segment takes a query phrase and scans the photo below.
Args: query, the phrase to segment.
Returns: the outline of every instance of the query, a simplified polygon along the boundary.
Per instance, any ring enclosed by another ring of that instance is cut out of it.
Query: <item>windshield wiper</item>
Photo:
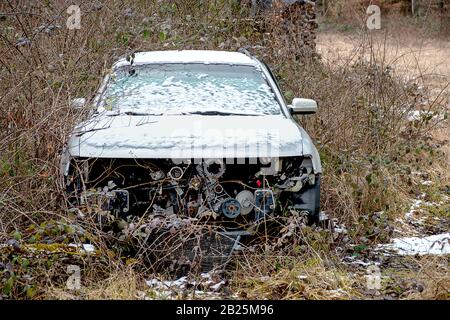
[[[243,113],[233,112],[219,111],[212,110],[208,111],[195,111],[191,112],[171,113],[154,113],[136,112],[132,111],[120,112],[109,114],[107,115],[110,116],[118,116],[122,115],[137,116],[151,116],[174,115],[202,115],[213,116],[217,115],[224,116],[232,115],[241,116],[264,116],[264,114],[252,113]]]
[[[163,114],[161,113],[149,113],[141,112],[127,111],[125,112],[120,112],[112,114],[108,114],[108,116],[117,116],[121,115],[138,116],[154,116],[152,115],[159,116]]]
[[[263,114],[251,113],[239,113],[235,112],[215,111],[194,111],[192,112],[187,112],[182,114],[185,115],[208,115],[212,116],[217,115],[222,115],[227,116],[227,115],[246,116],[263,116]]]

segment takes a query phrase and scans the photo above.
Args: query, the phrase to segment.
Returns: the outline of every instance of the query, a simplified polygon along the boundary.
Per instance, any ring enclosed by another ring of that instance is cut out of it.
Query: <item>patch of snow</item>
[[[95,251],[95,247],[91,244],[75,244],[73,243],[68,245],[71,247],[74,247],[82,249],[84,252],[89,253],[94,253]]]
[[[372,261],[368,260],[366,261],[362,260],[355,256],[347,256],[343,258],[343,262],[350,265],[353,265],[365,267],[374,266],[372,265],[379,266],[380,264],[380,263],[376,261]]]
[[[160,288],[162,287],[167,288],[174,288],[183,289],[185,288],[188,281],[186,276],[185,276],[175,280],[169,280],[163,281],[156,279],[151,279],[146,281],[147,285],[151,287],[155,287]]]
[[[445,120],[445,114],[438,114],[430,111],[422,110],[416,110],[409,112],[407,116],[407,120],[411,122],[414,121],[424,121],[428,119],[443,120]]]
[[[215,292],[219,291],[224,284],[225,286],[225,281],[221,281],[215,284],[210,286],[210,289]]]
[[[404,216],[394,220],[399,223],[398,227],[394,229],[395,233],[404,236],[418,236],[423,234],[422,227],[426,227],[427,216],[423,214],[427,207],[440,206],[446,203],[448,196],[444,195],[442,196],[442,200],[438,202],[432,202],[424,200],[427,195],[426,193],[422,193],[422,194],[418,196],[416,200],[413,201],[409,209]],[[433,181],[423,181],[423,184],[431,184]],[[437,221],[442,220],[438,217],[430,217]]]
[[[434,235],[426,237],[413,237],[399,238],[393,239],[392,243],[379,245],[376,250],[387,251],[391,251],[401,255],[445,255],[450,254],[450,233],[445,233],[443,234]]]
[[[344,290],[340,288],[336,289],[330,290],[325,291],[332,296],[336,298],[344,296],[350,296],[350,294]]]
[[[261,73],[256,67],[242,66],[220,66],[213,65],[209,66],[193,64],[189,65],[165,65],[159,64],[154,66],[145,66],[128,70],[130,68],[120,69],[116,71],[108,84],[103,107],[109,110],[124,112],[131,112],[157,114],[182,114],[199,111],[218,111],[260,115],[275,114],[281,114],[281,108],[274,94]]]
[[[79,134],[72,135],[68,148],[71,156],[94,157],[149,158],[170,158],[174,159],[201,158],[223,158],[271,157],[295,156],[303,153],[302,134],[294,122],[281,116],[199,116],[129,116],[99,117],[95,122],[91,120],[78,129]]]
[[[422,210],[419,208],[426,206],[430,207],[431,206],[439,206],[443,204],[447,201],[448,197],[444,195],[443,200],[438,202],[433,202],[421,200],[427,195],[424,192],[419,198],[414,201],[410,207],[409,211],[405,213],[405,217],[410,223],[414,219],[413,223],[421,223],[421,220],[424,220],[422,219],[418,219],[414,217],[415,213],[419,212]]]
[[[408,121],[421,121],[428,117],[433,117],[434,114],[431,112],[426,111],[422,110],[412,110],[414,111],[410,111],[407,116]]]
[[[212,279],[212,273],[202,273],[199,279],[189,279],[186,275],[175,280],[164,280],[154,279],[146,280],[146,284],[155,292],[157,298],[168,298],[177,297],[179,293],[188,290],[188,294],[193,294],[200,297],[207,298],[219,298],[220,294],[219,293],[220,289],[225,285],[225,281],[221,280],[217,282]],[[204,290],[199,290],[201,288]]]
[[[333,220],[332,218],[333,226],[333,232],[336,233],[346,234],[347,232],[347,230],[344,224],[339,224],[337,219],[335,217]]]
[[[423,203],[423,200],[420,199],[416,199],[412,205],[410,207],[409,211],[405,213],[405,218],[410,219],[411,219],[413,215],[417,210]]]
[[[340,233],[345,234],[347,233],[347,229],[343,226],[337,227],[339,226],[337,226],[333,229],[335,233]]]
[[[183,50],[179,51],[173,50],[169,50],[165,51],[161,51],[141,52],[135,53],[133,65],[137,65],[157,63],[194,63],[217,64],[228,64],[251,65],[257,65],[257,62],[248,56],[242,53],[236,52],[205,50]],[[130,63],[124,58],[114,64],[114,68],[130,65]]]
[[[419,198],[414,201],[410,207],[409,211],[405,214],[405,218],[408,219],[408,220],[413,218],[415,212],[416,213],[418,211],[421,206],[430,206],[437,205],[436,203],[430,202],[425,201],[420,198],[424,198],[426,195],[427,194],[422,194]]]
[[[324,221],[329,220],[329,217],[327,213],[323,211],[322,210],[319,214],[319,221]]]
[[[82,246],[83,250],[85,250],[87,252],[93,252],[95,251],[95,247],[93,245],[89,244],[83,244]]]
[[[419,236],[421,233],[414,227],[421,224],[423,219],[419,219],[409,220],[409,223],[405,221],[405,220],[401,218],[398,218],[394,220],[402,225],[400,225],[399,228],[394,229],[394,232],[399,235],[404,235]]]

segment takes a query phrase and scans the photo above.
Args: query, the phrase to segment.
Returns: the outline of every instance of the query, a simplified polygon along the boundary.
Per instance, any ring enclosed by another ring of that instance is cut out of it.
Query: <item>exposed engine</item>
[[[114,159],[73,159],[66,176],[66,184],[75,205],[79,207],[107,211],[118,218],[123,218],[129,215],[169,215],[173,214],[196,218],[213,223],[219,223],[231,229],[241,229],[291,205],[301,205],[301,199],[292,195],[315,183],[315,176],[312,169],[312,164],[310,158],[285,158],[274,161],[259,159],[236,159],[230,164],[221,159],[212,159],[201,161],[194,160],[174,162],[170,160]]]

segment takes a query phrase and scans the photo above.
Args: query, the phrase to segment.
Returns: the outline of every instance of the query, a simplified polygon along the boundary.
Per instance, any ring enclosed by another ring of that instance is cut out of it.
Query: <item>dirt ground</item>
[[[434,38],[428,38],[418,34],[414,36],[410,33],[400,34],[393,34],[386,32],[381,32],[369,34],[343,33],[326,31],[318,34],[317,48],[324,61],[332,65],[355,59],[363,54],[366,59],[374,58],[381,61],[407,80],[412,81],[419,79],[418,84],[430,88],[433,97],[440,99],[450,111],[450,39]],[[445,168],[437,167],[433,169],[443,177],[442,183],[448,185],[450,181],[450,128],[448,120],[436,128],[432,133],[433,138],[438,141],[448,160]],[[411,211],[415,216],[409,222],[403,216],[396,220],[399,235],[405,236],[410,231],[424,235],[424,231],[416,227],[420,225],[415,223],[424,217],[423,212],[429,210],[423,206],[417,210],[413,206]],[[429,261],[430,265],[426,266],[414,258],[410,260],[420,264],[422,272],[433,274],[438,270],[442,276],[437,285],[433,290],[444,289],[448,290],[448,268],[431,261],[437,257],[429,256],[423,261]],[[393,279],[397,277],[400,282],[405,281],[405,274],[409,275],[411,281],[420,282],[420,273],[415,273],[412,267],[406,265],[400,269],[406,274],[394,273]],[[395,256],[386,266],[382,266],[384,274],[391,272],[392,266],[402,261],[402,257]],[[360,44],[368,41],[361,41],[366,36],[372,39],[375,50],[374,56],[371,57],[369,47]],[[423,298],[427,296],[423,293],[408,295],[408,299],[414,298]],[[448,295],[443,294],[441,298],[448,299]],[[448,220],[444,220],[444,225],[448,225]],[[441,190],[444,199],[448,199]],[[431,192],[431,188],[423,193]],[[440,207],[436,203],[431,206]],[[431,218],[437,220],[437,216]],[[439,297],[432,294],[435,298]]]
[[[348,33],[323,32],[318,35],[317,47],[319,52],[325,60],[331,63],[342,59],[355,57],[359,53],[365,53],[369,59],[369,54],[368,49],[360,45],[362,37],[372,37],[377,57],[387,65],[393,66],[410,79],[421,75],[425,76],[425,80],[430,84],[437,93],[444,88],[449,95],[450,69],[450,39],[434,38],[427,38],[423,36],[417,36],[394,34],[387,32],[379,32],[366,34]]]
[[[335,64],[342,60],[347,61],[363,54],[370,60],[369,47],[360,45],[368,41],[361,41],[365,36],[372,39],[375,50],[375,58],[383,62],[387,66],[393,67],[399,74],[412,81],[417,78],[423,78],[423,84],[429,87],[433,96],[447,101],[448,110],[450,107],[450,38],[427,37],[420,33],[415,34],[410,31],[394,33],[396,32],[382,31],[362,34],[357,32],[350,33],[343,33],[326,31],[318,33],[317,48],[323,60],[331,64]],[[434,132],[433,136],[438,140],[448,142],[442,147],[447,155],[450,168],[450,128],[448,123]]]

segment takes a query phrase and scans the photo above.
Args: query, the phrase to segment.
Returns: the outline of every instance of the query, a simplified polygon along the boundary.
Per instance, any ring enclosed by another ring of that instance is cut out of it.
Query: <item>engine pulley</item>
[[[255,201],[255,199],[254,195],[251,191],[247,190],[243,190],[236,195],[236,200],[240,203],[241,207],[241,213],[242,215],[246,215],[250,213],[253,209]]]
[[[231,198],[229,198],[222,203],[222,213],[223,213],[225,217],[232,219],[236,218],[241,212],[241,206],[238,200]]]

